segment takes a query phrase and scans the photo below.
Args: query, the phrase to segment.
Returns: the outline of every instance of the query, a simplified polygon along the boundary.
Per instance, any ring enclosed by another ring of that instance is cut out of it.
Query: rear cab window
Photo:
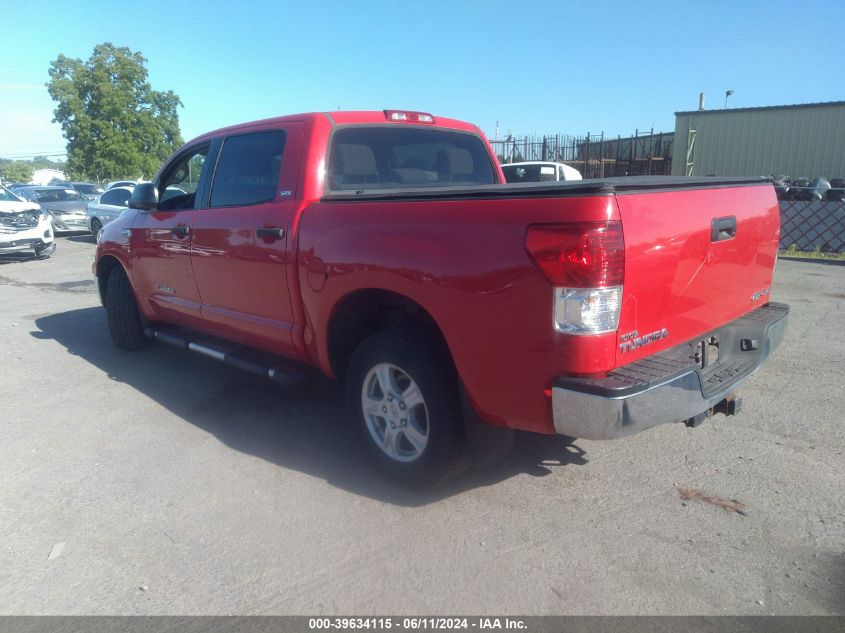
[[[334,191],[374,189],[421,188],[430,187],[487,185],[496,183],[495,172],[485,143],[476,135],[459,131],[407,126],[356,126],[338,128],[332,136],[328,160],[327,187]]]

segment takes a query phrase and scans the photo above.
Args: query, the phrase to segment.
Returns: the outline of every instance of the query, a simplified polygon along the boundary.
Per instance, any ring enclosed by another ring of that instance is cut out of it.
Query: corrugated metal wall
[[[686,175],[687,149],[690,128],[695,130],[692,176],[716,176],[785,175],[792,178],[807,177],[845,178],[845,101],[829,104],[811,104],[798,106],[685,112],[676,113],[676,123],[672,170],[672,175]]]

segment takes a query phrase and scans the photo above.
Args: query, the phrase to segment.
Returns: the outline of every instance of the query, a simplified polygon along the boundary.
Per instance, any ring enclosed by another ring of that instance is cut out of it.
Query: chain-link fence
[[[786,250],[790,249],[802,251],[818,251],[828,253],[845,253],[845,201],[782,201],[780,205],[781,221],[781,229],[780,248]]]

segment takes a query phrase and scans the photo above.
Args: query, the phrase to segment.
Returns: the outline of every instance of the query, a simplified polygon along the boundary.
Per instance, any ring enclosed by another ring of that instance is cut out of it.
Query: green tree
[[[4,183],[8,183],[21,182],[26,183],[30,182],[33,176],[33,167],[31,163],[24,161],[14,161],[4,163],[0,168],[0,176]]]
[[[67,142],[67,170],[77,177],[97,178],[101,179],[151,177],[166,158],[182,143],[177,108],[183,104],[173,91],[162,92],[153,90],[147,80],[146,59],[139,53],[107,42],[96,46],[87,62],[61,55],[51,63],[47,88],[56,105],[53,121],[60,124]]]

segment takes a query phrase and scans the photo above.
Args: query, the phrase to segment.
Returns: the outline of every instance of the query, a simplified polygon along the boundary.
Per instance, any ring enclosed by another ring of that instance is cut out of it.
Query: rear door
[[[154,318],[191,327],[201,325],[200,296],[192,271],[190,255],[193,225],[198,202],[202,200],[207,176],[207,159],[211,143],[205,143],[183,150],[166,165],[158,182],[161,201],[156,209],[139,212],[133,223],[130,240],[130,255],[133,286],[137,296]]]
[[[207,207],[197,211],[192,227],[191,262],[199,293],[202,298],[202,314],[205,329],[217,335],[280,354],[292,353],[294,322],[287,280],[289,223],[295,202],[300,150],[305,124],[295,122],[255,128],[223,139],[210,188]]]

